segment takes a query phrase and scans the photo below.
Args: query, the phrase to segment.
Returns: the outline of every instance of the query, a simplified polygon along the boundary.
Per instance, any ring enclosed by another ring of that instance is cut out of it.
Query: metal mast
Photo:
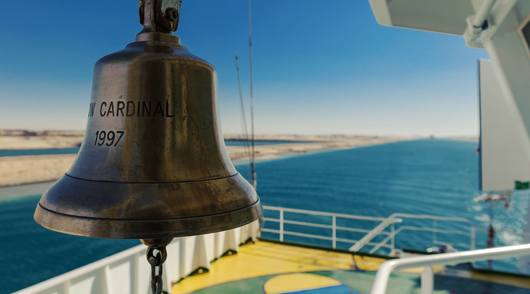
[[[252,46],[253,48],[252,37],[252,0],[248,0],[248,47],[249,69],[249,83],[250,109],[251,131],[251,163],[250,161],[251,173],[252,184],[256,190],[257,188],[257,177],[255,163],[255,137],[254,114],[254,99],[253,76],[253,53]]]
[[[250,138],[248,130],[247,123],[245,104],[244,99],[241,82],[240,73],[240,69],[239,58],[236,54],[235,59],[235,63],[237,79],[239,99],[240,99],[241,117],[242,129],[244,137],[246,150],[247,152],[249,163],[252,162],[252,153],[250,143]]]

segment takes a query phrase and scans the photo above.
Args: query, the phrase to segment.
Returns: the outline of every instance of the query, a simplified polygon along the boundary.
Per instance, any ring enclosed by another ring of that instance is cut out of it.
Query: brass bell
[[[235,169],[226,152],[217,116],[215,71],[211,65],[190,53],[170,32],[176,28],[175,11],[156,10],[148,5],[142,8],[143,31],[137,35],[137,39],[122,50],[104,57],[97,62],[94,73],[92,95],[85,138],[77,158],[70,170],[42,196],[34,215],[36,222],[49,229],[70,234],[94,237],[144,239],[160,239],[209,233],[238,227],[258,219],[261,213],[259,198],[253,188]],[[147,0],[147,3],[158,3],[154,0]]]

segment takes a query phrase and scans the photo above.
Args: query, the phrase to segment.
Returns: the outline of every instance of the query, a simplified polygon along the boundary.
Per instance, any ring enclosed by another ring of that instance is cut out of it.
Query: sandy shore
[[[328,150],[353,148],[362,146],[375,145],[405,140],[408,138],[399,137],[365,136],[312,136],[280,137],[267,136],[266,138],[262,137],[258,140],[286,140],[294,143],[286,143],[271,145],[260,145],[256,146],[256,158],[263,159],[274,158],[287,155],[293,155]],[[227,146],[228,150],[233,161],[234,160],[244,159],[248,158],[248,150],[244,147]]]
[[[407,137],[375,136],[358,136],[338,135],[316,136],[282,135],[278,136],[270,135],[259,135],[257,140],[285,140],[289,143],[256,146],[256,156],[259,160],[276,158],[281,156],[336,149],[343,149],[369,145],[374,145],[412,139]],[[41,155],[38,156],[0,157],[0,187],[17,185],[56,180],[68,170],[76,155]],[[0,132],[0,149],[60,148],[78,146],[82,139],[82,134],[69,132],[65,135],[56,133],[40,135],[8,134],[4,131],[3,136]],[[249,156],[246,147],[228,146],[228,150],[231,158],[235,161],[245,160]],[[240,139],[236,136],[227,135],[226,139]]]
[[[80,146],[84,135],[84,133],[80,131],[38,131],[16,130],[0,130],[0,149],[34,149],[57,148],[75,147]]]
[[[12,186],[39,182],[52,181],[57,179],[67,171],[71,165],[76,155],[47,155],[45,156],[32,156],[10,157],[0,157],[0,187],[7,186]]]

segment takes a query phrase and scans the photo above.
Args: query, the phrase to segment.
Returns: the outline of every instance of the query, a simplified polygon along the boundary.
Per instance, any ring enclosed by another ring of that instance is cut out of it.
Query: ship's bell
[[[75,162],[69,171],[43,195],[37,207],[34,218],[41,225],[52,230],[76,235],[113,238],[153,239],[204,234],[238,227],[256,220],[261,212],[259,200],[254,189],[235,169],[226,152],[216,110],[216,76],[212,65],[190,53],[174,35],[147,28],[125,49],[101,58],[95,66],[91,102],[88,106],[88,124],[84,141]]]

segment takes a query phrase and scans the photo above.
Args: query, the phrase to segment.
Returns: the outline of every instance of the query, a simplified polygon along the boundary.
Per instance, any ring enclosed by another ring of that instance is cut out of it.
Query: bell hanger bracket
[[[143,32],[149,32],[170,33],[176,31],[178,27],[180,15],[180,9],[182,4],[182,0],[140,0],[139,15],[140,13],[140,22],[144,27]]]

